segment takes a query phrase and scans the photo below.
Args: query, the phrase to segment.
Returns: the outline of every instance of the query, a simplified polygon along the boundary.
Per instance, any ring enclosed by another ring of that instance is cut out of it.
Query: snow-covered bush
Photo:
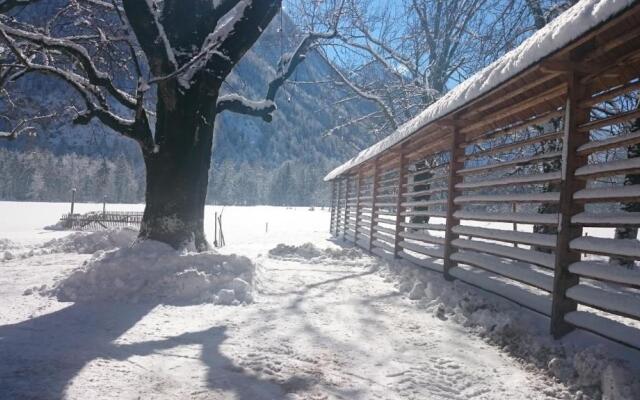
[[[86,302],[116,301],[127,302],[155,302],[169,304],[194,304],[206,302],[217,302],[221,304],[236,304],[252,301],[251,285],[255,269],[254,265],[248,258],[234,255],[221,255],[213,252],[193,253],[175,250],[164,243],[146,240],[118,249],[107,251],[99,251],[81,267],[59,282],[48,293],[57,297],[61,301]],[[83,238],[78,238],[81,243],[77,247],[84,246]]]

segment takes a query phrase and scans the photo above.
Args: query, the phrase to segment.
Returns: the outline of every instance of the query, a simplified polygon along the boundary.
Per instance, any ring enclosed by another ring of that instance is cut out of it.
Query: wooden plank
[[[463,137],[458,127],[454,127],[451,134],[450,160],[446,211],[445,218],[445,233],[443,257],[443,270],[444,278],[450,281],[454,279],[449,271],[458,264],[450,257],[454,252],[453,241],[457,239],[458,235],[453,231],[453,227],[460,224],[460,220],[456,215],[457,205],[453,200],[461,194],[458,184],[462,183],[463,177],[457,172],[464,168],[464,162],[459,161],[459,158],[464,155]]]
[[[446,225],[438,224],[432,224],[414,223],[402,222],[401,225],[406,228],[420,229],[425,230],[434,230],[443,231],[446,229]]]
[[[628,202],[640,200],[640,185],[625,185],[623,186],[612,186],[579,190],[574,195],[574,201],[591,202]]]
[[[580,146],[577,150],[579,155],[584,155],[613,148],[621,148],[640,143],[640,131],[627,134],[615,136],[611,138],[603,140],[597,140],[591,141]]]
[[[401,222],[405,219],[400,215],[405,209],[402,203],[402,195],[403,185],[407,180],[406,176],[407,172],[406,168],[406,145],[402,144],[400,147],[399,164],[399,174],[397,182],[396,210],[395,221],[394,244],[394,258],[398,258],[398,252],[402,249],[399,247],[400,237],[402,237],[398,234],[404,231],[404,227],[401,226]]]
[[[547,153],[543,153],[528,157],[515,159],[476,167],[465,168],[458,171],[458,174],[464,175],[469,174],[474,174],[479,172],[500,170],[501,169],[513,166],[518,166],[529,165],[534,163],[551,159],[560,158],[562,154],[561,152],[551,152]]]
[[[578,130],[582,132],[589,131],[619,123],[631,120],[640,117],[640,109],[636,109],[625,112],[609,117],[587,122],[583,123],[579,126]]]
[[[554,265],[554,256],[549,254],[527,249],[516,248],[509,246],[505,246],[493,243],[474,240],[460,239],[455,239],[452,243],[452,245],[459,249],[475,251],[494,255],[537,265],[544,268],[553,269]]]
[[[575,176],[581,179],[593,179],[601,177],[610,176],[622,175],[636,173],[640,173],[640,158],[629,158],[609,162],[594,164],[586,164],[576,169]]]
[[[525,184],[534,184],[560,181],[561,177],[560,172],[548,172],[550,173],[545,173],[529,175],[506,177],[501,178],[475,182],[465,182],[456,184],[456,189],[477,189],[490,187],[507,186]]]
[[[538,270],[530,264],[504,259],[491,255],[470,251],[457,252],[452,255],[452,259],[458,262],[476,267],[484,270],[513,280],[520,283],[526,284],[547,292],[551,292],[553,285],[553,278],[551,274],[545,274]]]
[[[478,203],[533,203],[540,202],[551,203],[559,201],[559,193],[553,192],[542,192],[538,193],[509,194],[503,195],[470,195],[460,196],[454,199],[455,204]]]
[[[634,227],[640,227],[640,212],[627,212],[605,213],[594,213],[582,212],[572,216],[572,223],[576,225],[596,227],[615,227],[619,226]]]
[[[460,220],[470,220],[483,221],[520,223],[521,224],[532,224],[555,225],[558,221],[558,214],[550,213],[550,214],[509,212],[493,213],[458,211],[454,215]]]
[[[443,273],[443,265],[434,261],[438,259],[425,258],[425,259],[417,257],[403,250],[401,250],[398,254],[400,258],[404,259],[413,263],[419,266],[438,272]]]
[[[552,248],[555,247],[556,241],[556,236],[551,234],[544,234],[494,229],[462,225],[458,225],[453,228],[454,232],[460,235],[464,235],[476,238],[480,238],[505,242],[522,244]]]
[[[627,346],[640,350],[640,330],[617,321],[585,311],[575,311],[568,313],[565,317],[565,322],[569,323],[579,328],[596,334]]]
[[[561,173],[558,229],[554,270],[554,283],[551,321],[550,326],[551,332],[556,339],[572,331],[573,327],[565,322],[565,315],[577,310],[577,302],[566,296],[567,290],[579,283],[579,277],[568,270],[570,264],[580,261],[580,253],[572,250],[569,243],[574,239],[582,236],[582,227],[571,223],[572,217],[576,214],[584,211],[584,207],[579,203],[572,202],[574,193],[585,188],[585,180],[574,179],[576,170],[587,163],[587,157],[578,154],[577,149],[589,141],[589,135],[578,128],[589,119],[590,110],[578,107],[580,103],[586,96],[584,87],[580,82],[581,77],[574,73],[567,74],[568,92],[565,108],[562,167]]]
[[[403,238],[420,241],[435,244],[444,245],[444,237],[439,237],[431,235],[418,233],[408,232],[400,232],[399,236]]]
[[[426,246],[413,243],[405,241],[400,241],[400,247],[412,251],[425,255],[436,258],[444,258],[444,250],[442,246],[436,246],[438,245],[430,246]]]
[[[376,201],[376,196],[379,177],[378,158],[373,159],[373,166],[374,170],[373,173],[372,192],[373,196],[372,203],[372,210],[370,228],[369,230],[370,234],[369,244],[368,249],[370,253],[373,248],[373,233],[375,233],[376,215],[376,207],[375,209]]]
[[[474,158],[483,157],[490,155],[497,154],[516,148],[520,148],[530,144],[537,143],[545,141],[557,139],[562,137],[562,132],[551,132],[549,133],[543,134],[526,139],[505,144],[482,150],[472,153],[466,155],[460,158],[460,161],[464,161],[470,158]]]

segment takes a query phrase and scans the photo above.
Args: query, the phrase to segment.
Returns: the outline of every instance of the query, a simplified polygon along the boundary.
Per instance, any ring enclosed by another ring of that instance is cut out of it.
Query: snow
[[[106,252],[99,251],[84,265],[74,270],[46,293],[54,295],[62,302],[72,301],[77,303],[114,301],[119,302],[149,302],[169,304],[195,304],[207,302],[230,304],[235,300],[239,303],[252,301],[250,286],[256,268],[248,258],[234,255],[222,255],[211,252],[193,253],[178,251],[163,243],[152,241],[143,241]]]
[[[567,289],[567,297],[575,300],[581,303],[595,306],[609,310],[640,318],[640,296],[630,292],[624,292],[618,293],[603,290],[590,286],[580,284]]]
[[[565,46],[601,23],[613,17],[634,4],[635,0],[582,0],[563,13],[546,26],[535,33],[520,45],[457,86],[414,118],[403,125],[389,136],[361,152],[355,157],[331,171],[324,179],[328,182],[357,165],[370,159],[403,140],[428,124],[449,114],[500,85],[540,60],[550,55],[555,51]]]
[[[640,353],[579,330],[560,341],[553,341],[547,332],[548,320],[461,281],[447,282],[441,275],[399,260],[386,262],[328,237],[329,210],[269,207],[206,207],[206,234],[213,237],[213,212],[222,213],[227,246],[210,253],[177,252],[155,241],[126,245],[134,237],[128,232],[77,233],[42,230],[69,209],[66,204],[0,202],[0,240],[0,247],[8,251],[50,249],[54,251],[0,262],[0,398],[131,399],[141,398],[246,399],[547,399],[568,398],[597,399],[600,393],[629,393],[636,398]],[[189,292],[185,299],[177,288],[201,288],[200,272],[211,274],[226,261],[232,272],[227,279],[215,274],[219,286],[212,290]],[[143,265],[155,275],[140,288],[137,271]],[[67,286],[79,301],[69,302],[40,293],[61,295]],[[253,302],[237,305],[237,291],[252,291]],[[80,212],[100,209],[102,204],[75,204]],[[115,210],[140,210],[140,205],[110,205]],[[590,357],[594,345],[605,346],[603,356]],[[550,362],[563,382],[545,373]],[[176,271],[189,271],[189,280],[175,279]],[[239,263],[253,275],[238,277]],[[469,271],[478,279],[494,279]]]

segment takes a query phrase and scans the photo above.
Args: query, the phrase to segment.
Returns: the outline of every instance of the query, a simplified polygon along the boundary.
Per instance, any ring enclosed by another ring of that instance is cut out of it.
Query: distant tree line
[[[108,203],[140,203],[144,201],[144,169],[129,158],[120,155],[115,158],[99,158],[74,154],[59,155],[40,149],[36,152],[19,152],[0,148],[0,170],[4,172],[0,182],[0,200],[27,201],[69,201],[71,188],[77,188],[77,201],[101,202],[106,195]],[[327,170],[333,166],[326,162],[319,165],[300,161],[288,161],[273,169],[225,160],[216,168],[211,170],[207,198],[208,204],[297,206],[326,205],[329,201],[329,186],[320,183]]]

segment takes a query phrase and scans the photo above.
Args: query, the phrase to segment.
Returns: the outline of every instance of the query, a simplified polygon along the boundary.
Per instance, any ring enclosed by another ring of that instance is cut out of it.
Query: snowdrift
[[[341,248],[335,249],[329,248],[321,249],[309,242],[296,246],[293,245],[279,244],[268,252],[269,256],[273,258],[292,259],[318,260],[319,261],[326,259],[339,260],[352,260],[361,258],[363,254],[362,251],[356,248]]]
[[[83,266],[73,271],[69,276],[58,282],[47,294],[54,296],[60,301],[81,302],[150,302],[181,305],[211,302],[228,305],[252,302],[251,284],[256,267],[248,258],[234,255],[222,255],[211,252],[197,253],[178,251],[163,243],[149,240],[132,243],[135,238],[122,230],[103,235],[79,235],[58,244],[82,252],[89,252],[94,249],[99,249]],[[102,248],[120,244],[120,248],[104,251]]]

